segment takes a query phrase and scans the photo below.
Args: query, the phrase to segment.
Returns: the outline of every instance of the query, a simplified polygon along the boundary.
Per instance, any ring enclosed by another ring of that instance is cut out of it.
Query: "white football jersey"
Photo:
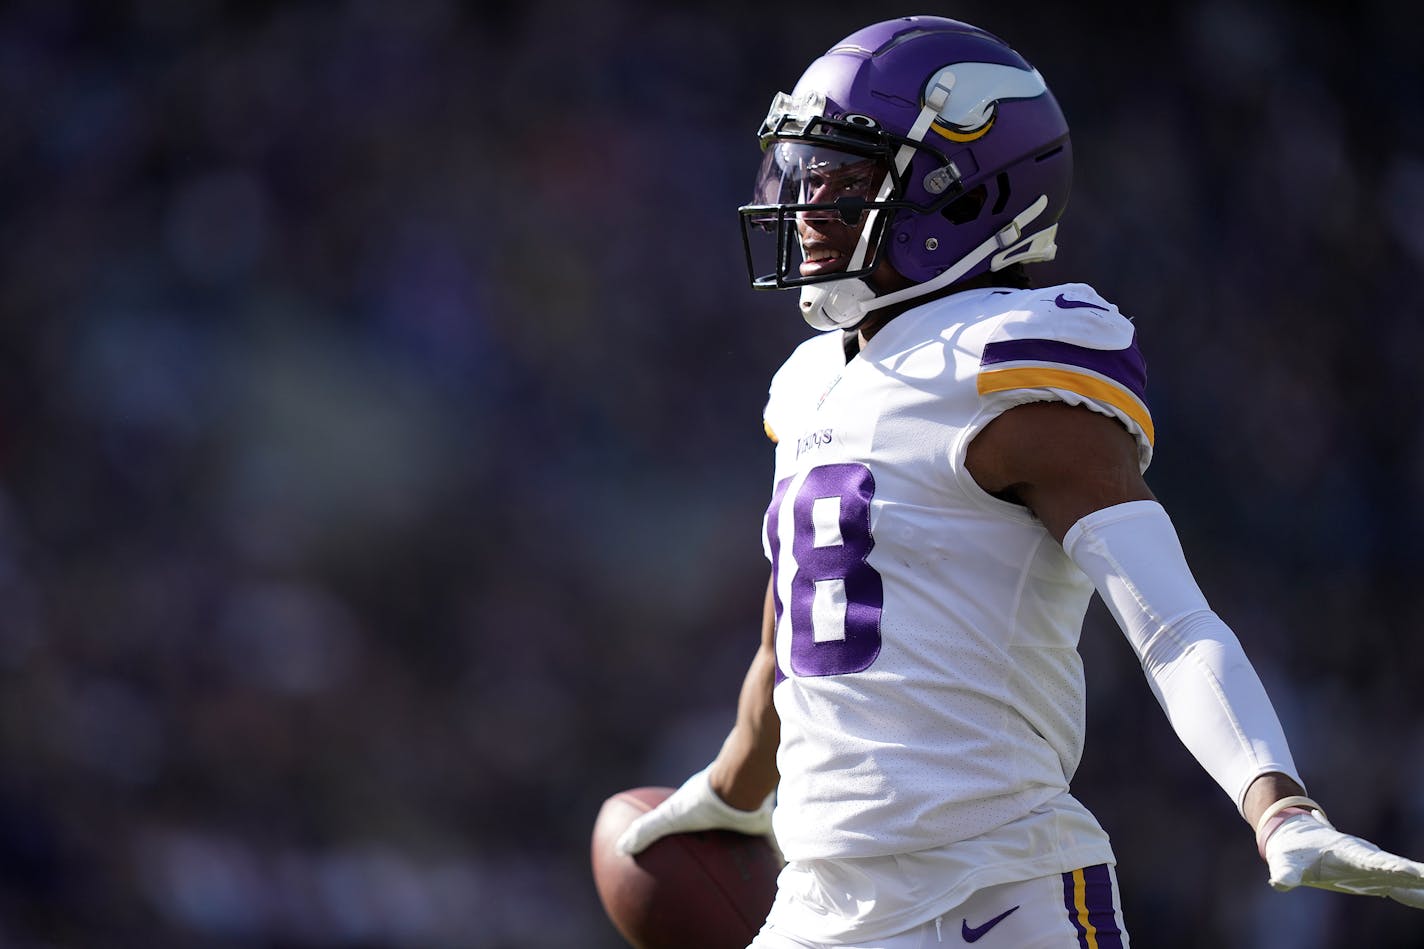
[[[1077,642],[1093,586],[1028,510],[986,494],[963,468],[967,444],[988,422],[1013,405],[1050,399],[1080,405],[1116,418],[1136,437],[1144,470],[1151,457],[1154,428],[1143,397],[1145,371],[1132,323],[1085,284],[1031,290],[974,289],[922,305],[892,319],[848,362],[839,331],[815,337],[800,345],[772,380],[764,421],[775,443],[775,488],[764,523],[764,546],[773,568],[777,616],[775,705],[781,720],[780,783],[774,821],[778,841],[790,861],[841,860],[925,851],[976,838],[1065,800],[1084,742],[1084,682]]]

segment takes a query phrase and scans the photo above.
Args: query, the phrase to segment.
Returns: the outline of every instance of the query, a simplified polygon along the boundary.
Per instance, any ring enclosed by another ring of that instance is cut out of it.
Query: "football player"
[[[875,24],[848,36],[811,64],[790,94],[777,94],[760,132],[763,156],[752,203],[740,210],[753,286],[798,289],[804,319],[822,332],[799,346],[772,379],[764,420],[775,447],[775,477],[762,540],[771,565],[762,643],[742,687],[736,721],[716,759],[620,838],[620,849],[634,854],[664,834],[718,827],[774,835],[787,861],[756,949],[828,946],[918,947],[948,938],[1019,949],[1127,946],[1108,835],[1069,789],[1083,749],[1085,687],[1077,645],[1086,606],[1096,589],[1125,633],[1177,735],[1252,827],[1272,885],[1381,895],[1424,907],[1424,867],[1336,830],[1304,789],[1273,707],[1240,644],[1196,586],[1170,519],[1143,479],[1155,445],[1135,327],[1112,303],[1081,282],[1033,290],[1027,268],[1054,257],[1056,224],[1069,196],[1072,157],[1067,123],[1040,73],[995,35],[949,18],[909,17]]]

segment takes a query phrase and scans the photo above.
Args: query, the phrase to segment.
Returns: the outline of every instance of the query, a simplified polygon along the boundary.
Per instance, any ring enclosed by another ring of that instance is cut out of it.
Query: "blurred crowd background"
[[[953,15],[1002,34],[1045,73],[1073,126],[1078,180],[1045,281],[1087,280],[1138,320],[1160,441],[1150,481],[1174,514],[1203,587],[1246,644],[1276,700],[1306,780],[1341,827],[1424,858],[1424,419],[1417,408],[1424,250],[1424,63],[1395,3],[1363,0],[1345,10],[1281,0],[1010,5],[981,0],[901,10],[847,3],[375,0],[333,2],[16,0],[0,7],[0,945],[19,949],[618,946],[588,875],[588,835],[602,799],[631,785],[675,785],[716,753],[756,641],[765,573],[758,536],[771,470],[759,418],[769,374],[807,332],[790,297],[747,288],[735,209],[749,193],[765,105],[835,39],[902,11]],[[1091,692],[1089,746],[1075,786],[1114,836],[1133,944],[1145,947],[1424,947],[1424,915],[1381,900],[1270,892],[1246,826],[1170,734],[1126,645],[1096,604],[1083,637]]]

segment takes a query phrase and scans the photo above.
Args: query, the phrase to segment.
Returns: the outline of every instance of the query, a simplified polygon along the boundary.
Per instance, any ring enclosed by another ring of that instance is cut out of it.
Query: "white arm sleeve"
[[[1065,551],[1090,578],[1130,642],[1169,721],[1184,745],[1241,810],[1247,788],[1257,776],[1279,771],[1300,782],[1283,731],[1266,692],[1234,633],[1211,609],[1193,577],[1174,528],[1164,508],[1156,501],[1134,501],[1099,510],[1077,521],[1062,540]]]

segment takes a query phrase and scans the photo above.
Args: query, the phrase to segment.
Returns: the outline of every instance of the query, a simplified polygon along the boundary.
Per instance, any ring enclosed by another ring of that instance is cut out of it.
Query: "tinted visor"
[[[889,170],[887,161],[829,148],[812,141],[783,140],[774,142],[765,151],[750,205],[767,209],[767,213],[750,215],[756,224],[774,224],[778,218],[770,209],[795,210],[803,219],[839,217],[847,225],[855,226],[868,203],[884,197],[889,190]]]

